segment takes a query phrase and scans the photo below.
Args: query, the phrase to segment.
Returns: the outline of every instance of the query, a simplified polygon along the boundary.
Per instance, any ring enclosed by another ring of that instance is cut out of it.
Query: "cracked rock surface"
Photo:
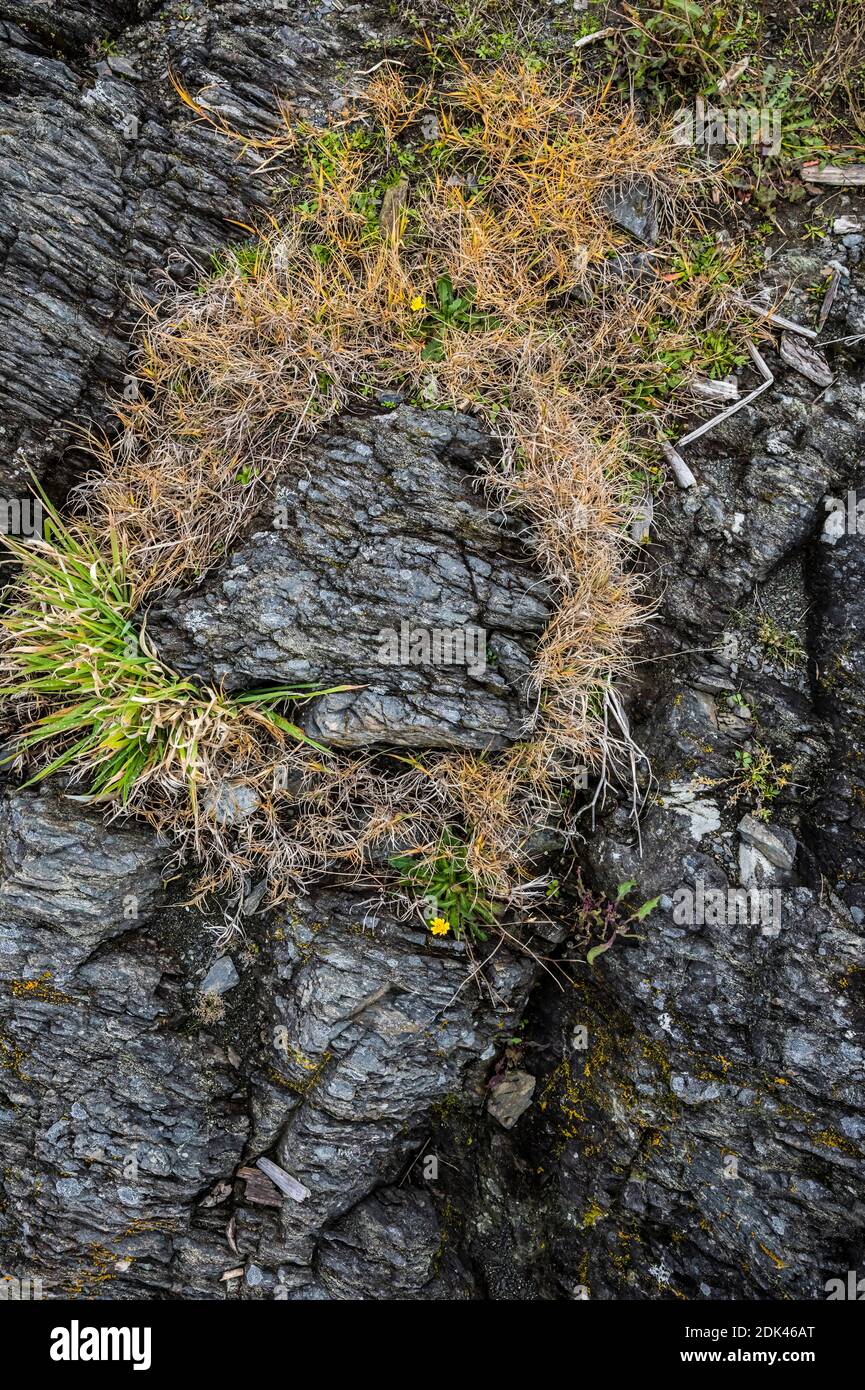
[[[434,1259],[442,1240],[429,1195],[396,1185],[427,1136],[432,1114],[466,1091],[482,1096],[484,1075],[499,1032],[514,1027],[535,972],[529,958],[499,952],[489,974],[486,1006],[465,989],[466,949],[457,942],[431,942],[419,926],[363,911],[356,897],[324,891],[274,918],[242,963],[236,1044],[219,1045],[191,1010],[208,955],[201,922],[187,923],[158,890],[163,853],[136,828],[107,829],[95,813],[71,811],[67,802],[22,791],[5,801],[0,932],[3,989],[0,1013],[0,1140],[4,1156],[3,1258],[41,1274],[49,1295],[218,1297],[222,1273],[242,1254],[247,1266],[241,1291],[250,1297],[373,1296],[363,1285],[364,1269],[382,1285],[393,1259],[386,1233],[394,1225],[406,1247],[403,1291],[418,1298],[428,1282],[450,1297]],[[296,1196],[283,1198],[274,1184],[248,1182],[246,1161],[268,1152]],[[454,1256],[447,1263],[466,1291],[474,1286]],[[69,896],[73,878],[83,886],[78,897]]]
[[[0,1014],[0,1143],[4,1155],[3,1269],[26,1267],[43,1277],[45,1297],[91,1297],[110,1280],[112,1293],[122,1297],[131,1270],[137,1295],[152,1296],[173,1285],[172,1264],[183,1266],[189,1216],[198,1194],[238,1159],[248,1130],[248,1115],[233,1097],[237,1083],[222,1048],[176,1027],[179,980],[171,955],[143,926],[158,903],[163,855],[149,835],[134,829],[108,830],[100,818],[50,796],[25,793],[10,795],[3,807],[3,884],[0,893],[0,968],[3,984]],[[194,1267],[180,1281],[194,1297]]]
[[[620,941],[589,969],[571,898],[556,930],[531,923],[533,952],[571,958],[573,986],[561,991],[531,956],[498,948],[479,985],[467,982],[463,949],[395,916],[375,895],[329,885],[249,923],[216,977],[231,987],[201,992],[217,959],[222,918],[183,908],[184,880],[163,882],[169,853],[144,825],[105,821],[55,786],[5,790],[0,808],[0,1274],[42,1277],[46,1297],[253,1299],[823,1298],[826,1280],[862,1266],[865,1140],[862,611],[865,536],[837,516],[863,496],[865,343],[831,356],[833,384],[819,387],[766,348],[775,387],[687,452],[697,486],[659,499],[650,551],[663,601],[631,704],[632,728],[655,770],[638,838],[626,804],[611,798],[578,858],[595,893],[636,878],[640,899],[660,898],[635,941]],[[5,495],[21,494],[28,464],[59,498],[76,472],[72,423],[107,420],[106,391],[122,389],[132,325],[129,286],[155,299],[164,272],[185,276],[262,209],[265,193],[232,148],[183,110],[165,78],[168,68],[234,122],[265,133],[278,122],[277,90],[314,116],[338,109],[399,28],[384,6],[215,0],[179,13],[158,3],[0,4],[1,173],[5,195],[0,221],[0,397]],[[365,687],[307,707],[310,732],[344,744],[487,747],[517,738],[524,713],[526,667],[551,603],[513,525],[486,509],[474,475],[492,447],[469,418],[402,407],[342,419],[299,453],[221,567],[152,620],[160,651],[180,668],[237,688],[273,680],[349,681]],[[789,317],[810,323],[815,303],[805,292],[834,260],[843,273],[825,335],[841,339],[865,327],[861,238],[836,236],[774,258],[762,278]],[[486,665],[394,666],[380,657],[379,633],[404,623],[483,628]],[[733,795],[738,751],[759,744],[790,769],[764,821]],[[705,898],[745,887],[763,893],[775,916],[719,922]],[[755,635],[761,612],[795,635],[801,654],[785,665]],[[701,893],[703,908],[684,921],[678,907]]]
[[[519,543],[515,524],[490,511],[477,487],[478,467],[491,444],[465,416],[400,407],[388,414],[344,419],[338,428],[303,451],[291,472],[276,479],[272,498],[247,528],[229,561],[193,591],[170,600],[150,617],[149,630],[162,656],[181,671],[235,688],[246,685],[313,681],[326,686],[348,681],[363,689],[317,698],[306,711],[305,727],[312,736],[349,747],[380,743],[428,746],[497,747],[518,737],[526,718],[529,655],[550,611],[543,584]],[[417,631],[439,647],[416,651]]]

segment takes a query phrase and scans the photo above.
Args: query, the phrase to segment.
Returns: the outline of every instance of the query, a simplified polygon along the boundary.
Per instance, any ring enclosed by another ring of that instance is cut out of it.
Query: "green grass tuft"
[[[24,706],[25,720],[4,762],[34,757],[40,765],[27,786],[71,766],[88,780],[88,798],[127,802],[153,778],[172,785],[184,782],[194,806],[209,754],[250,718],[278,739],[283,735],[327,753],[278,709],[287,702],[325,693],[312,686],[275,687],[231,697],[176,674],[159,659],[135,619],[133,589],[116,538],[107,555],[84,529],[69,529],[43,498],[48,514],[44,538],[26,543],[6,537],[6,545],[23,566],[11,606],[2,620],[4,646],[2,698],[7,708]]]

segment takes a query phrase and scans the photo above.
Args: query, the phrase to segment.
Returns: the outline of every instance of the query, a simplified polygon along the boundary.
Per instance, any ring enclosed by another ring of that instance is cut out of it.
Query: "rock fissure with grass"
[[[861,195],[807,179],[815,157],[854,170],[860,143],[855,8],[780,20],[768,6],[658,4],[621,15],[515,15],[493,2],[388,15],[350,3],[337,15],[218,4],[140,18],[60,13],[51,35],[38,5],[16,5],[2,32],[9,110],[5,372],[10,495],[44,487],[45,540],[10,539],[3,625],[5,797],[0,812],[0,1269],[41,1275],[50,1298],[815,1298],[858,1259],[863,1118],[859,569],[856,505],[863,483]],[[682,103],[731,99],[781,110],[781,142],[712,151],[682,143]],[[696,482],[682,492],[665,480],[659,436],[673,441],[757,383],[747,344],[756,344],[774,377],[772,389],[683,450]],[[431,660],[430,631],[474,633],[470,660]],[[807,352],[747,300],[818,332]],[[749,920],[739,890],[781,903],[780,920]]]

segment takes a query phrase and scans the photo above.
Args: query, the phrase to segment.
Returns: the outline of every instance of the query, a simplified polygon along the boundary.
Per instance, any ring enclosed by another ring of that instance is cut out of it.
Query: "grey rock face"
[[[329,1296],[335,1299],[457,1299],[477,1296],[473,1279],[452,1252],[445,1247],[433,1199],[420,1189],[384,1188],[359,1205],[322,1238],[318,1264],[319,1275]]]
[[[535,970],[529,958],[498,953],[491,978],[497,1008],[461,987],[465,979],[465,950],[458,942],[434,942],[417,923],[399,924],[385,911],[361,916],[356,898],[324,892],[301,904],[276,928],[271,944],[272,966],[262,983],[266,1064],[255,1075],[252,1096],[255,1127],[251,1142],[257,1149],[274,1149],[277,1162],[311,1193],[302,1204],[286,1200],[278,1223],[270,1212],[250,1208],[237,1210],[237,1245],[292,1296],[309,1295],[321,1232],[363,1200],[376,1182],[393,1182],[423,1142],[431,1109],[481,1078],[485,1070],[478,1057],[515,1018],[526,997]]]
[[[642,180],[636,180],[631,185],[620,188],[607,199],[608,212],[614,222],[642,242],[654,245],[658,234],[658,219],[650,186]]]
[[[220,1297],[222,1273],[241,1264],[246,1275],[231,1291],[247,1298],[372,1296],[383,1285],[385,1198],[368,1210],[368,1193],[410,1165],[425,1137],[431,1110],[467,1088],[479,1095],[485,1066],[477,1060],[519,1016],[535,972],[529,957],[497,954],[487,999],[465,988],[466,952],[457,942],[433,942],[421,921],[403,925],[384,912],[374,917],[351,895],[324,892],[299,904],[262,934],[255,972],[247,965],[241,980],[230,957],[220,958],[203,985],[224,995],[247,1056],[217,1045],[191,1011],[199,988],[192,958],[206,952],[205,924],[194,916],[184,932],[158,887],[162,852],[136,828],[105,827],[97,813],[23,791],[6,800],[0,853],[11,874],[0,898],[0,1136],[3,1210],[0,1219],[0,1268],[42,1276],[47,1296],[140,1297],[170,1291],[189,1297]],[[391,1225],[405,1215],[405,1266],[395,1296],[451,1296],[471,1282],[452,1259],[453,1286],[439,1281],[441,1234],[430,1198],[395,1192]],[[64,901],[58,890],[72,861],[89,896]],[[41,880],[21,870],[20,842],[49,865]],[[378,1230],[377,1242],[345,1264],[342,1248]],[[133,869],[137,886],[152,885],[130,914],[126,891]],[[258,1159],[270,1182],[250,1183],[248,1162]],[[328,1255],[318,1267],[323,1231],[328,1230]]]
[[[830,387],[819,387],[786,366],[775,349],[767,349],[766,359],[777,383],[755,403],[736,414],[683,452],[698,482],[674,513],[662,561],[666,585],[664,604],[667,621],[679,634],[700,635],[700,641],[720,634],[728,615],[770,576],[785,556],[808,547],[825,520],[827,494],[842,494],[859,480],[855,472],[865,450],[865,405],[861,342],[846,350],[858,361],[838,371]],[[801,287],[824,275],[829,259],[836,263],[838,246],[830,243],[819,256],[793,254],[777,256],[762,277],[773,296],[785,295],[784,313],[796,321],[810,325],[815,311]],[[865,298],[860,275],[842,274],[833,309],[824,331],[829,339],[863,332]],[[747,381],[756,385],[756,373],[747,368]]]
[[[862,341],[826,357],[835,379],[825,388],[768,353],[777,386],[686,454],[696,486],[658,503],[652,528],[665,598],[653,649],[677,659],[652,670],[636,697],[632,724],[660,780],[637,841],[625,808],[612,805],[580,858],[596,890],[636,878],[640,898],[661,897],[635,942],[619,942],[589,971],[580,940],[566,941],[576,987],[562,994],[528,957],[496,952],[482,992],[466,982],[467,956],[353,893],[322,890],[271,918],[249,917],[223,1020],[204,1025],[194,1010],[216,923],[173,905],[160,882],[165,855],[144,827],[112,825],[53,790],[9,793],[0,809],[0,1274],[42,1276],[47,1297],[259,1299],[438,1298],[824,1298],[825,1282],[861,1265],[865,1107],[863,915],[861,534],[845,528],[822,540],[827,498],[863,490]],[[184,20],[163,7],[130,26],[123,6],[51,6],[19,0],[0,23],[3,108],[0,321],[5,495],[21,492],[28,462],[59,495],[70,478],[69,420],[105,420],[105,388],[123,389],[130,330],[129,283],[155,299],[164,269],[185,277],[263,205],[264,187],[218,135],[190,119],[165,82],[168,66],[236,125],[265,133],[277,123],[276,90],[302,114],[324,115],[378,58],[392,21],[362,3],[315,7],[216,0]],[[514,737],[522,719],[526,665],[549,606],[514,527],[488,515],[471,479],[488,446],[470,420],[406,409],[342,421],[303,454],[222,568],[158,619],[159,642],[178,666],[227,683],[319,679],[367,686],[307,707],[309,731],[344,742],[482,747]],[[848,232],[807,251],[775,257],[763,279],[791,317],[812,322],[815,305],[804,292],[835,259],[843,272],[825,337],[865,332],[860,236]],[[473,624],[488,631],[487,670],[471,676],[464,665],[393,666],[379,656],[379,630]],[[684,650],[735,637],[756,590],[777,597],[808,651],[809,666],[788,672],[739,642],[688,665]],[[794,768],[763,829],[729,798],[736,752],[756,738]],[[620,226],[649,243],[657,236],[654,211],[635,188],[612,205]],[[706,909],[744,886],[768,893],[766,919]],[[653,274],[645,252],[627,246],[609,267],[627,286]],[[488,1083],[518,1022],[526,1056],[490,1093]],[[507,1130],[484,1103],[528,1098],[525,1064],[535,1082],[530,1104]],[[219,806],[227,821],[249,810],[228,786]],[[96,54],[106,36],[120,52]]]
[[[339,9],[224,1],[181,17],[158,9],[139,23],[128,21],[137,11],[124,5],[53,6],[50,11],[38,0],[19,0],[0,21],[5,133],[0,158],[0,179],[5,192],[0,220],[4,275],[0,291],[0,401],[4,417],[5,495],[28,494],[25,466],[55,460],[50,483],[61,483],[67,468],[61,457],[73,419],[105,418],[105,385],[122,392],[133,313],[128,299],[130,281],[154,297],[170,251],[174,274],[187,273],[233,236],[228,218],[248,224],[267,198],[261,181],[250,177],[251,163],[241,168],[223,139],[192,120],[165,79],[170,67],[194,92],[207,85],[209,103],[241,128],[268,131],[278,126],[277,92],[317,119],[344,103],[353,73],[370,67],[368,42],[383,40],[392,22],[367,4],[345,4]],[[99,45],[107,39],[119,51],[103,62]],[[333,83],[336,62],[342,63],[340,83]]]
[[[490,511],[476,485],[476,469],[491,443],[467,417],[400,407],[389,414],[342,420],[339,430],[315,441],[276,483],[273,498],[254,520],[228,562],[191,593],[172,598],[150,616],[148,630],[163,658],[179,669],[234,688],[255,683],[350,683],[363,689],[317,698],[306,711],[303,725],[312,736],[345,746],[390,743],[419,746],[495,747],[518,737],[526,716],[526,685],[531,649],[549,614],[546,591],[519,542],[515,525]]]
[[[169,952],[147,933],[147,924],[161,901],[159,882],[162,855],[149,836],[134,829],[105,828],[98,813],[73,810],[69,802],[21,792],[5,801],[0,828],[5,875],[0,902],[0,1144],[4,1212],[0,1218],[0,1263],[5,1273],[31,1272],[43,1278],[45,1297],[152,1296],[173,1286],[172,1260],[181,1285],[191,1292],[203,1268],[202,1286],[212,1292],[222,1255],[208,1250],[206,1238],[189,1239],[189,1217],[199,1193],[239,1160],[249,1121],[231,1098],[237,1084],[222,1049],[178,1030],[176,966]],[[187,1264],[187,1246],[195,1245],[196,1257]]]
[[[780,869],[791,870],[795,861],[796,849],[795,837],[781,827],[772,826],[750,815],[745,815],[737,827],[740,839],[746,844],[754,847],[773,865]]]
[[[620,882],[636,878],[640,900],[660,895],[661,904],[638,928],[640,941],[618,943],[593,970],[577,971],[575,1003],[544,981],[529,1036],[537,1079],[535,1103],[511,1135],[475,1126],[471,1163],[459,1129],[433,1139],[445,1162],[450,1201],[474,1213],[468,1249],[492,1297],[553,1298],[825,1298],[825,1281],[859,1265],[865,1198],[861,1177],[865,1131],[865,1033],[860,973],[865,954],[862,934],[838,899],[802,885],[773,889],[756,911],[713,911],[711,893],[727,895],[738,888],[736,817],[719,788],[706,791],[720,809],[717,831],[698,840],[689,821],[659,801],[642,818],[642,852],[625,811],[613,814],[588,847],[597,882],[613,897]],[[735,747],[697,691],[680,686],[654,720],[635,731],[651,745],[662,790],[692,758],[708,776]],[[546,1254],[539,1262],[514,1262],[512,1252],[544,1241]]]
[[[209,992],[220,995],[235,987],[239,982],[240,977],[230,956],[224,956],[215,961],[201,983],[202,994]]]
[[[812,617],[812,635],[818,685],[818,707],[831,728],[831,752],[809,828],[817,856],[833,876],[834,887],[849,904],[865,909],[865,888],[862,869],[865,858],[865,772],[861,753],[865,736],[865,631],[863,627],[863,594],[865,590],[865,522],[859,519],[865,510],[860,501],[865,495],[858,459],[855,472],[842,492],[847,522],[844,534],[832,545],[820,537],[814,544],[810,587],[815,606]]]
[[[58,797],[53,790],[37,794],[11,793],[0,805],[0,838],[3,874],[0,884],[0,919],[18,924],[50,921],[70,956],[86,955],[92,948],[146,914],[158,896],[163,856],[154,845],[152,836],[143,830],[107,830],[99,819],[79,811],[73,799]]]

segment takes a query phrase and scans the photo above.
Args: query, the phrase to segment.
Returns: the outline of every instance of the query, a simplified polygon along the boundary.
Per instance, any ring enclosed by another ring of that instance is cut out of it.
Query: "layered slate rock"
[[[456,1300],[478,1296],[475,1280],[452,1249],[441,1226],[432,1197],[418,1187],[386,1187],[378,1190],[325,1233],[318,1252],[317,1271],[323,1287],[331,1298],[346,1299]]]
[[[725,802],[723,785],[713,779],[743,737],[718,700],[695,683],[714,678],[710,665],[700,660],[691,685],[674,685],[656,717],[634,728],[653,756],[659,792],[642,820],[640,843],[624,807],[607,818],[587,851],[593,882],[612,898],[624,880],[637,880],[638,902],[658,895],[659,906],[637,930],[640,939],[619,942],[594,970],[576,969],[574,991],[561,992],[545,977],[533,999],[525,1055],[536,1078],[535,1101],[511,1133],[466,1113],[457,1124],[446,1122],[428,1141],[441,1160],[440,1205],[473,1214],[460,1248],[492,1298],[824,1299],[827,1281],[861,1265],[865,1144],[865,945],[860,924],[824,882],[807,886],[807,855],[764,857],[762,884],[767,912],[717,910],[711,894],[734,892],[742,885],[742,852],[752,831]],[[793,699],[779,712],[778,725],[790,752],[811,733],[807,716]],[[771,820],[761,841],[768,850],[794,837]],[[703,808],[669,791],[685,784],[699,788]],[[515,1259],[514,1251],[541,1252]]]
[[[0,819],[0,1271],[15,1278],[42,1278],[44,1297],[323,1297],[384,1296],[389,1268],[399,1267],[399,1296],[471,1296],[475,1286],[455,1255],[442,1264],[440,1221],[431,1196],[400,1186],[429,1130],[432,1113],[466,1091],[481,1103],[485,1073],[498,1037],[514,1030],[537,969],[530,956],[498,951],[482,992],[465,979],[470,962],[464,944],[432,941],[420,920],[405,923],[347,893],[320,892],[255,929],[255,952],[235,947],[240,979],[225,997],[225,1022],[195,1013],[211,955],[206,918],[171,906],[159,881],[166,854],[146,828],[103,824],[100,815],[49,791],[8,793]],[[260,1158],[273,1165],[290,1197],[255,1166]]]
[[[201,123],[180,102],[166,77],[170,69],[195,93],[205,87],[208,107],[241,129],[269,134],[281,125],[279,97],[318,121],[345,104],[347,91],[362,84],[352,75],[370,67],[369,45],[381,46],[394,29],[393,19],[373,4],[306,5],[225,0],[175,13],[159,5],[112,0],[45,5],[41,0],[11,0],[0,7],[0,101],[4,110],[0,173],[4,196],[0,217],[0,404],[4,460],[0,474],[4,495],[28,494],[28,467],[49,468],[48,485],[59,491],[71,471],[63,449],[75,440],[73,424],[85,417],[107,421],[106,388],[123,392],[131,330],[137,317],[129,299],[132,285],[155,300],[170,257],[172,275],[186,278],[260,213],[268,198],[265,183],[252,177],[255,155],[238,162],[231,142]]]
[[[190,1241],[189,1224],[198,1194],[239,1159],[249,1122],[232,1097],[238,1083],[222,1049],[179,1027],[177,961],[151,930],[163,902],[160,883],[164,854],[148,830],[103,826],[101,816],[65,799],[26,792],[9,795],[0,814],[0,1132],[2,1207],[0,1218],[0,1267],[6,1275],[41,1277],[45,1297],[154,1296],[170,1287],[188,1243],[197,1251],[181,1283],[192,1294],[203,1267],[201,1292],[211,1292],[225,1261],[201,1236]]]
[[[464,944],[430,938],[419,921],[399,922],[383,905],[365,906],[346,894],[322,892],[298,903],[273,931],[268,944],[272,957],[260,1002],[267,1020],[263,1067],[252,1078],[253,1152],[267,1151],[309,1194],[298,1202],[287,1196],[278,1213],[243,1199],[236,1213],[236,1245],[261,1274],[247,1294],[302,1298],[320,1294],[318,1253],[323,1236],[379,1186],[405,1176],[420,1154],[434,1111],[466,1091],[480,1104],[485,1073],[499,1036],[507,1036],[523,1008],[536,969],[532,958],[498,951],[482,992],[466,980],[468,957]],[[368,1216],[351,1222],[357,1238],[368,1228]],[[343,1278],[332,1275],[339,1285],[333,1296],[345,1296]],[[395,1200],[391,1221],[399,1221],[400,1201]],[[338,1264],[331,1239],[329,1263]],[[430,1277],[428,1267],[417,1289]]]
[[[826,499],[830,504],[821,534],[813,545],[810,587],[813,605],[810,617],[817,684],[817,703],[831,730],[831,750],[819,800],[810,823],[815,852],[841,896],[855,908],[858,923],[865,922],[865,775],[862,752],[865,741],[865,519],[865,487],[858,469],[836,498]],[[838,536],[831,520],[833,511],[843,516],[844,532]]]
[[[491,450],[491,442],[468,417],[402,407],[385,414],[345,418],[337,429],[311,443],[275,484],[273,493],[227,561],[192,592],[173,597],[149,615],[148,630],[163,658],[182,671],[224,684],[229,689],[274,682],[346,683],[364,688],[316,699],[306,714],[306,729],[313,735],[347,747],[386,743],[420,746],[496,747],[519,736],[526,720],[530,654],[550,611],[545,586],[528,560],[515,523],[490,510],[478,485],[478,466]]]
[[[865,352],[861,341],[843,349],[845,361],[833,358],[834,378],[831,386],[821,387],[784,365],[774,340],[760,347],[776,383],[752,405],[744,408],[683,451],[697,478],[697,487],[678,495],[659,559],[664,575],[664,617],[685,646],[719,636],[731,612],[746,601],[756,586],[767,581],[786,557],[810,545],[824,526],[827,494],[844,492],[859,481],[865,442]],[[818,251],[780,253],[760,276],[773,302],[784,302],[784,314],[803,325],[813,326],[817,310],[803,288],[836,273],[839,287],[822,335],[831,340],[861,333],[865,306],[865,283],[852,252],[832,240]],[[757,372],[750,364],[739,376],[742,396],[760,383]]]
[[[21,923],[49,923],[58,935],[59,947],[71,964],[148,913],[160,896],[162,855],[146,830],[110,829],[96,815],[86,815],[71,799],[59,797],[52,788],[39,793],[11,792],[0,804],[0,842],[2,846],[3,877],[0,883],[0,913]]]

